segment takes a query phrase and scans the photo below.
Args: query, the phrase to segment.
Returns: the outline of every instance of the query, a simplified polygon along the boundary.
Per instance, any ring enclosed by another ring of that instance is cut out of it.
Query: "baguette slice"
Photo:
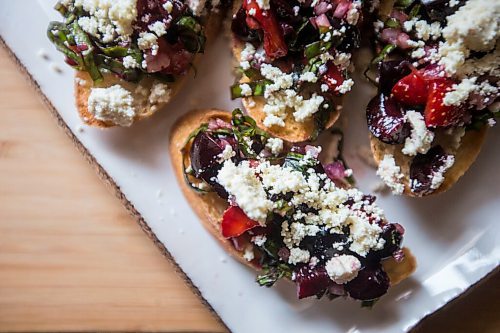
[[[438,141],[446,152],[453,154],[455,159],[453,166],[444,173],[444,181],[436,190],[426,195],[431,195],[444,192],[451,188],[465,173],[474,162],[478,155],[484,142],[487,130],[486,125],[479,130],[468,130],[462,138],[460,145],[457,149],[453,148],[453,143],[448,139],[447,141],[444,137]],[[405,155],[401,152],[403,146],[399,145],[392,145],[384,143],[370,134],[370,142],[373,156],[377,164],[388,154],[393,155],[397,166],[401,167],[401,172],[404,176],[402,180],[404,185],[404,194],[413,197],[419,197],[419,195],[411,191],[410,186],[410,167],[413,157]]]
[[[167,102],[150,102],[149,97],[153,86],[161,81],[150,78],[146,78],[137,83],[133,83],[123,80],[112,74],[105,74],[103,81],[96,85],[93,81],[88,73],[83,71],[77,71],[74,80],[76,106],[81,119],[90,126],[105,128],[120,126],[108,121],[103,121],[95,118],[93,114],[88,110],[88,99],[92,88],[106,88],[115,85],[119,85],[130,92],[134,100],[134,107],[136,114],[133,122],[147,118],[163,107],[168,104],[181,89],[185,82],[189,73],[184,75],[175,77],[175,82],[168,83],[169,88],[168,92],[170,96],[166,98]],[[220,11],[209,15],[204,26],[207,39],[207,44],[212,41],[220,27],[222,14]],[[201,54],[197,54],[194,59],[194,65],[198,64]]]
[[[285,127],[277,126],[266,127],[263,123],[266,116],[263,110],[265,103],[264,97],[257,96],[255,97],[242,97],[242,103],[246,111],[256,122],[258,127],[268,132],[274,136],[290,142],[302,142],[310,139],[313,135],[315,131],[315,123],[312,117],[303,122],[297,122],[292,115],[293,110],[287,109],[287,115],[285,119]],[[337,120],[339,118],[343,103],[343,97],[337,97],[334,102],[334,111],[330,113],[329,118],[325,125],[325,129],[331,128]],[[239,64],[241,57],[241,51],[245,48],[245,44],[232,35],[232,50],[235,61]],[[241,6],[242,0],[236,0],[233,6],[233,14],[235,14]],[[243,75],[239,82],[244,83],[249,81],[249,78]]]
[[[174,125],[171,132],[169,148],[175,174],[182,191],[193,210],[195,211],[205,228],[218,240],[225,250],[242,263],[257,270],[259,269],[243,258],[244,253],[236,250],[229,239],[223,237],[221,231],[221,225],[222,216],[228,205],[226,200],[221,199],[217,194],[213,193],[199,194],[192,190],[184,181],[183,162],[182,150],[186,140],[191,133],[203,123],[207,123],[210,119],[214,119],[218,118],[225,121],[230,122],[231,118],[231,113],[215,109],[197,110],[188,113],[178,120]],[[416,260],[408,248],[404,248],[405,258],[402,262],[398,263],[391,258],[382,262],[385,270],[389,276],[392,285],[397,284],[412,274],[416,268]],[[189,150],[189,145],[183,148]]]

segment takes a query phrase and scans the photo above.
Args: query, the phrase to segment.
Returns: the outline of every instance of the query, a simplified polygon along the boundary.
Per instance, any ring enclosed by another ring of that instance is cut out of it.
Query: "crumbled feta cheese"
[[[171,1],[168,1],[163,4],[163,8],[170,14],[171,13],[173,9],[173,5]]]
[[[170,101],[172,91],[168,85],[163,83],[155,83],[151,88],[149,95],[148,100],[152,108],[161,104],[165,104]]]
[[[410,137],[406,138],[404,146],[402,150],[403,153],[409,156],[414,156],[418,153],[425,154],[430,148],[434,138],[434,133],[427,129],[424,119],[421,113],[411,110],[406,113],[405,117],[405,121],[409,123],[412,128]]]
[[[496,1],[482,0],[469,0],[453,14],[447,17],[448,25],[442,29],[442,35],[446,41],[439,44],[439,54],[441,58],[438,63],[444,66],[448,75],[453,75],[463,66],[471,51],[478,51],[483,52],[491,50],[494,48],[500,34],[500,30],[498,27],[498,18],[500,15],[500,2]]]
[[[329,276],[335,283],[340,284],[344,284],[348,282],[357,277],[358,273],[361,268],[361,264],[359,260],[354,256],[350,255],[339,255],[341,256],[334,257],[327,261],[325,267],[327,272]]]
[[[241,51],[240,56],[240,67],[245,70],[250,68],[250,63],[254,58],[256,51],[255,47],[250,43],[245,43],[245,48]]]
[[[167,33],[166,29],[166,25],[165,23],[160,21],[157,21],[148,26],[149,30],[155,33],[156,35],[156,36],[160,37],[166,34]]]
[[[266,143],[265,147],[270,150],[272,154],[276,155],[280,154],[283,149],[283,140],[278,138],[269,138]]]
[[[383,247],[384,241],[380,236],[382,230],[378,223],[384,219],[382,210],[375,205],[363,199],[363,194],[355,189],[345,189],[338,187],[324,173],[318,174],[312,169],[308,169],[305,174],[289,167],[272,164],[268,161],[262,161],[252,169],[248,161],[244,161],[237,165],[228,159],[224,164],[217,177],[217,181],[223,186],[230,195],[230,201],[235,202],[248,216],[264,225],[268,213],[281,210],[284,204],[297,207],[303,205],[312,208],[314,212],[305,213],[297,209],[289,220],[281,223],[281,235],[286,246],[291,252],[291,262],[295,263],[308,261],[310,256],[297,247],[306,236],[315,236],[320,230],[320,225],[334,233],[343,233],[346,227],[350,232],[350,250],[364,256],[372,249],[376,250]],[[299,163],[306,166],[317,152],[309,150],[305,157]],[[293,194],[285,203],[281,199],[275,202],[267,198],[285,195]],[[353,203],[348,206],[344,204],[349,198]]]
[[[229,160],[236,155],[236,154],[232,148],[233,147],[229,144],[227,144],[224,148],[224,150],[218,155],[220,163],[221,162],[228,160]]]
[[[138,68],[139,66],[139,65],[135,59],[131,56],[125,56],[122,61],[123,61],[123,66],[126,68]]]
[[[310,254],[307,250],[303,250],[299,248],[293,248],[291,249],[290,250],[290,254],[288,259],[288,263],[294,265],[295,265],[299,263],[306,263],[308,262],[310,258]]]
[[[320,106],[324,102],[324,97],[314,93],[311,98],[306,100],[302,100],[301,103],[295,105],[295,110],[296,110],[293,114],[294,118],[299,122],[302,122],[309,118],[318,111]]]
[[[393,156],[391,155],[385,155],[383,159],[380,162],[376,173],[392,191],[395,194],[402,194],[404,190],[404,186],[402,182],[404,176],[401,172],[400,166],[397,166]]]
[[[472,78],[467,78],[462,80],[459,84],[455,84],[452,86],[452,90],[447,92],[443,100],[444,105],[449,105],[449,106],[453,105],[457,106],[463,104],[468,98],[471,93],[476,90],[477,86],[475,84],[477,80],[477,76]]]
[[[121,126],[130,126],[133,122],[136,114],[133,106],[134,100],[130,92],[119,85],[115,85],[108,88],[92,88],[88,100],[88,111],[97,119],[103,121],[112,123]]]
[[[267,197],[262,184],[255,175],[255,170],[250,165],[248,161],[243,161],[236,166],[232,161],[228,160],[223,165],[217,176],[218,183],[224,187],[229,194],[233,196],[237,204],[246,214],[250,218],[258,222],[262,225],[265,225],[267,214],[272,207],[273,203]]]
[[[256,12],[256,9],[255,8],[251,8],[248,12],[249,15],[251,16],[255,16]]]
[[[321,84],[321,85],[320,87],[322,92],[327,92],[329,90],[329,86],[326,84]]]
[[[116,1],[102,0],[74,0],[74,7],[82,7],[84,11],[88,13],[89,17],[82,17],[77,21],[83,30],[99,39],[104,43],[109,43],[117,39],[128,41],[133,31],[132,25],[137,16],[137,0],[120,0]]]
[[[316,83],[318,79],[315,73],[308,71],[309,72],[302,73],[299,79],[300,81]]]
[[[158,50],[157,36],[153,33],[141,32],[137,41],[139,49],[144,50],[142,51],[151,49],[152,51],[152,55],[156,55]]]
[[[447,170],[452,167],[455,161],[455,160],[454,156],[450,155],[448,155],[444,163],[439,169],[437,172],[433,173],[431,181],[431,189],[435,190],[439,188],[441,186],[445,179],[444,175]]]
[[[243,96],[251,96],[252,94],[252,90],[249,84],[243,83],[244,84],[240,84],[241,94]]]
[[[252,236],[251,241],[258,246],[263,246],[267,240],[267,237],[264,235],[257,235],[253,237]]]
[[[337,90],[340,94],[344,94],[350,91],[353,85],[354,85],[354,81],[351,79],[346,79],[348,80],[344,80],[344,82],[336,88],[336,92]]]

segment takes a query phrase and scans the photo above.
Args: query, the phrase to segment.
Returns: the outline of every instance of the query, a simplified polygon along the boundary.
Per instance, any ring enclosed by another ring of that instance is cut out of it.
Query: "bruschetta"
[[[163,106],[167,104],[178,91],[190,69],[194,64],[198,54],[203,53],[207,37],[213,34],[218,25],[218,8],[210,1],[187,2],[178,0],[60,0],[55,7],[64,17],[64,22],[51,22],[47,30],[48,37],[58,50],[64,54],[66,63],[77,70],[75,81],[75,96],[77,109],[83,122],[95,127],[129,126],[136,121],[150,116]]]
[[[420,197],[447,191],[466,172],[479,154],[488,127],[493,126],[500,115],[498,83],[500,78],[499,62],[500,54],[498,49],[500,32],[498,21],[500,14],[500,5],[499,1],[475,0],[461,1],[382,1],[374,24],[377,55],[371,65],[374,70],[379,93],[367,105],[366,115],[374,158],[378,163],[378,174],[394,193]]]
[[[234,57],[237,63],[237,83],[231,87],[231,95],[233,99],[240,98],[247,113],[254,118],[258,126],[276,136],[291,142],[300,142],[316,137],[321,130],[331,127],[338,117],[342,108],[342,97],[351,90],[354,82],[349,75],[353,68],[351,63],[352,53],[359,45],[359,26],[362,20],[362,8],[361,1],[344,0],[340,1],[322,1],[244,0],[234,2],[231,26]]]
[[[401,247],[404,230],[400,224],[387,222],[382,210],[374,203],[374,196],[365,195],[350,185],[349,175],[340,159],[324,165],[318,161],[321,148],[307,145],[294,145],[272,136],[259,129],[254,120],[237,109],[232,114],[218,110],[198,110],[187,114],[173,126],[170,141],[170,153],[175,173],[184,194],[204,225],[231,255],[243,263],[259,271],[257,282],[263,286],[272,286],[278,279],[288,279],[296,283],[298,299],[312,296],[333,298],[344,296],[363,301],[363,305],[370,305],[385,293],[389,287],[405,279],[415,270],[416,262],[409,250]]]

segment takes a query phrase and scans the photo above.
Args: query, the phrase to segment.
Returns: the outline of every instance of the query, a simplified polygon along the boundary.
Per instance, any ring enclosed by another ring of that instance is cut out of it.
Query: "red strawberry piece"
[[[452,87],[455,82],[453,80],[445,78],[439,78],[441,79],[436,79],[429,82],[429,89],[428,98],[424,114],[425,122],[428,127],[445,127],[457,124],[463,117],[465,109],[461,106],[449,105],[444,105],[444,98],[447,92],[451,91]]]
[[[246,215],[242,209],[236,206],[230,206],[224,213],[222,219],[221,228],[222,226],[222,233],[223,237],[228,238],[240,236],[242,234],[246,231],[251,229],[259,225],[259,223],[251,219]]]
[[[252,17],[259,24],[263,31],[264,35],[264,49],[268,57],[272,59],[283,57],[287,54],[288,50],[287,46],[285,42],[283,32],[272,10],[264,10],[260,8],[256,0],[243,0],[243,6],[246,11],[247,17]],[[251,24],[250,28],[258,26],[255,24]]]
[[[427,101],[428,95],[428,87],[426,81],[420,73],[414,70],[410,74],[404,77],[397,82],[392,89],[391,93],[400,103],[411,106],[421,105],[425,105]]]
[[[332,63],[328,63],[328,68],[325,74],[323,75],[322,80],[328,87],[329,89],[332,93],[336,92],[336,89],[343,84],[344,80],[345,80],[341,72],[340,68]]]

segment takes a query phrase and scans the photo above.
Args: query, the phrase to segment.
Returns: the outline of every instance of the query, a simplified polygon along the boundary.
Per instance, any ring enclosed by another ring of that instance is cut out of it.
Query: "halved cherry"
[[[258,226],[259,223],[251,219],[246,215],[242,209],[236,206],[230,206],[224,213],[222,219],[221,228],[222,226],[222,233],[223,237],[228,238],[236,237],[242,234],[246,231]]]
[[[321,80],[328,86],[330,92],[332,93],[336,93],[336,89],[343,84],[344,80],[345,80],[343,76],[339,67],[330,62],[327,64],[328,68],[326,72],[323,76]]]
[[[246,11],[247,17],[247,25],[249,17],[255,19],[263,30],[264,36],[264,49],[268,57],[272,59],[276,59],[284,56],[288,53],[288,49],[284,39],[283,32],[272,10],[264,10],[260,8],[256,0],[243,0],[243,7]]]

